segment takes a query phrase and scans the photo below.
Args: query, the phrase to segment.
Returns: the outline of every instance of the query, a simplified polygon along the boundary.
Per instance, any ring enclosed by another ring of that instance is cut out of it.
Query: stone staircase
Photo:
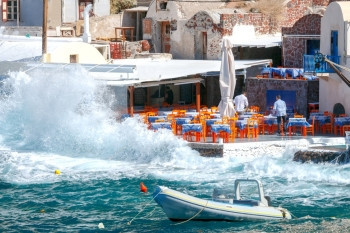
[[[19,26],[21,27],[13,26],[5,26],[7,27],[2,26],[1,28],[0,26],[0,34],[5,35],[24,36],[36,36],[41,37],[42,35],[42,27],[28,26]]]

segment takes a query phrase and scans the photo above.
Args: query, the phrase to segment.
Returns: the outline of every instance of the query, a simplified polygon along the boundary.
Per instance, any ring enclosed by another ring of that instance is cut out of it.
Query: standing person
[[[283,120],[283,126],[284,134],[286,131],[286,105],[285,101],[281,100],[281,96],[279,95],[276,96],[276,101],[275,101],[273,109],[276,116],[277,116],[277,120],[278,134],[281,134],[281,128],[280,130],[281,120]]]
[[[248,100],[246,96],[246,91],[243,91],[242,94],[235,97],[234,100],[236,110],[240,116],[241,115],[242,115],[248,107]]]
[[[169,86],[166,86],[166,88],[165,101],[170,105],[174,104],[173,103],[173,92]]]

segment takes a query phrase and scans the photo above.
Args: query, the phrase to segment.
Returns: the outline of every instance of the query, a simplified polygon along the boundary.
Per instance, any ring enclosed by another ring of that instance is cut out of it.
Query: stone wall
[[[258,34],[266,34],[270,33],[271,29],[270,24],[269,17],[260,13],[246,13],[224,14],[220,14],[220,23],[218,24],[214,23],[212,17],[205,11],[196,13],[192,18],[187,21],[186,26],[188,30],[193,31],[207,31],[209,30],[213,32],[218,31],[221,33],[221,36],[232,35],[233,29],[235,25],[254,25],[255,29]]]
[[[93,40],[95,40],[101,38],[114,38],[116,37],[115,32],[115,28],[113,27],[120,27],[122,22],[123,14],[114,14],[107,16],[99,17],[93,16],[95,17],[90,17],[89,23],[89,27],[92,39]],[[80,21],[77,21],[75,26],[73,26],[75,29],[75,35],[78,36],[82,36],[84,32],[84,21],[82,20],[78,20]]]
[[[306,47],[307,43],[307,40],[316,39],[320,39],[315,36],[320,35],[320,30],[321,16],[317,14],[310,14],[312,15],[307,15],[298,20],[292,27],[286,27],[282,28],[282,40],[283,49],[282,47],[283,55],[283,67],[294,67],[298,68],[303,67],[303,56],[307,51]],[[314,37],[311,36],[314,35]]]
[[[312,88],[313,89],[309,90],[309,81],[303,80],[296,80],[274,79],[258,79],[254,77],[250,77],[252,78],[247,78],[246,83],[247,96],[250,106],[255,105],[260,106],[261,111],[267,110],[269,106],[266,106],[266,90],[275,90],[296,91],[296,100],[295,109],[301,114],[307,117],[307,103],[311,101],[308,100],[309,92],[318,91],[318,85],[315,83],[312,84]]]
[[[232,35],[233,27],[236,25],[253,25],[255,28],[255,32],[258,34],[270,34],[272,29],[270,23],[270,18],[267,16],[260,13],[250,13],[242,14],[238,13],[236,14],[221,14],[220,25],[222,26],[221,30],[223,36],[228,35]]]

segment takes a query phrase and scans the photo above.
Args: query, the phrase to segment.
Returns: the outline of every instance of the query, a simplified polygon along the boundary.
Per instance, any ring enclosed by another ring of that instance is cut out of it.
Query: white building
[[[350,2],[332,2],[327,8],[325,13],[321,21],[321,31],[320,52],[325,55],[340,56],[339,64],[344,67],[350,68]],[[350,114],[350,87],[341,79],[337,73],[330,73],[329,76],[324,76],[320,78],[319,101],[319,109],[321,112],[326,111],[332,112],[335,104],[339,103],[343,105],[347,114]],[[343,69],[342,72],[350,81],[350,73]]]
[[[85,7],[89,4],[93,4],[93,13],[97,16],[105,16],[110,15],[110,0],[48,0],[48,27],[56,27],[68,23],[72,23],[83,19],[83,12]],[[43,0],[1,0],[1,19],[0,26],[41,26],[43,21]]]
[[[270,35],[269,16],[259,13],[246,12],[244,10],[228,6],[229,1],[215,0],[209,1],[205,0],[191,1],[176,1],[159,0],[151,2],[146,17],[143,22],[143,39],[150,40],[156,53],[171,53],[174,58],[181,59],[215,60],[220,58],[221,54],[220,44],[224,36],[232,36],[235,47],[278,47],[281,41],[281,37],[271,43],[271,40],[263,41],[255,38],[256,31],[261,35]]]
[[[73,0],[75,1],[69,0],[62,0],[62,22],[64,23],[75,22],[83,19],[83,15],[84,9],[88,4],[92,4],[93,6],[93,13],[98,16],[103,16],[110,15],[110,0]]]

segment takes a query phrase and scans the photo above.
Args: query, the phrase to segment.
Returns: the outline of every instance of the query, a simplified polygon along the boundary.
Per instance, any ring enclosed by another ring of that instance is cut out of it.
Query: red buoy
[[[140,181],[140,191],[143,192],[147,192],[147,188],[142,181],[141,183]]]

